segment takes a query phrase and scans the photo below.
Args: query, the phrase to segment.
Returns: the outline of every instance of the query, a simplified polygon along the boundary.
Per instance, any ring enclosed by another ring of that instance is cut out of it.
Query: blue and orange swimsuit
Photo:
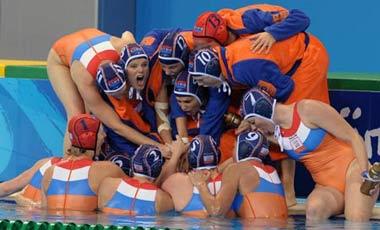
[[[293,119],[291,128],[287,129],[281,128],[281,136],[280,140],[285,152],[292,158],[303,163],[310,173],[314,181],[318,184],[335,188],[344,194],[345,189],[346,173],[349,166],[355,158],[355,155],[351,146],[345,142],[340,140],[328,133],[323,128],[309,128],[303,123],[298,113],[297,107],[297,103],[295,103],[293,111]]]
[[[249,163],[256,169],[259,175],[259,183],[257,187],[252,191],[244,195],[238,193],[235,198],[232,205],[234,210],[240,217],[247,218],[287,218],[287,208],[286,201],[284,195],[284,190],[279,177],[276,171],[273,167],[265,165],[259,162],[253,160]]]
[[[193,194],[190,201],[189,202],[181,212],[184,215],[192,216],[197,217],[201,217],[203,218],[209,216],[207,211],[201,199],[201,197],[199,191],[196,187],[193,187]],[[219,174],[213,179],[210,178],[207,185],[209,190],[212,195],[216,195],[219,191],[221,187],[222,175],[223,174]]]
[[[51,181],[46,191],[47,205],[48,209],[59,209],[83,211],[92,211],[96,209],[98,204],[98,199],[96,193],[91,188],[88,181],[90,167],[93,162],[92,160],[84,159],[79,160],[63,160],[55,165],[53,171]]]
[[[40,202],[41,200],[41,182],[44,174],[47,169],[51,166],[59,162],[62,158],[56,158],[56,157],[50,159],[42,165],[34,175],[29,183],[24,189],[21,195],[26,198],[31,200],[34,202]]]
[[[56,41],[52,48],[60,57],[63,64],[69,66],[75,61],[79,61],[95,79],[96,77],[97,70],[102,61],[108,60],[116,64],[120,57],[118,53],[113,46],[110,41],[112,36],[94,28],[86,28],[65,36]]]
[[[151,183],[147,182],[141,182],[138,180],[131,178],[123,178],[120,182],[115,193],[109,201],[105,205],[102,211],[107,213],[127,215],[156,215],[155,201],[158,187]]]

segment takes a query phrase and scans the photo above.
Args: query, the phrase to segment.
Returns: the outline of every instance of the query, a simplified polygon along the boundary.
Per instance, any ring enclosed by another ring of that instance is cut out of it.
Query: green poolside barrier
[[[355,73],[333,72],[328,73],[328,79],[329,89],[361,90],[372,91],[380,91],[380,73]],[[5,65],[5,78],[20,78],[43,79],[48,79],[46,65]]]
[[[100,224],[92,225],[86,224],[64,223],[58,222],[54,223],[44,222],[26,221],[24,222],[20,220],[11,221],[9,220],[0,220],[0,230],[146,230],[159,230],[168,229],[170,228],[150,227],[147,228],[138,226],[137,227],[123,226],[116,226],[112,225],[104,226]]]
[[[380,91],[380,73],[355,73],[333,72],[328,73],[328,79],[329,89],[342,89],[357,90],[376,91]],[[16,64],[18,65],[6,64],[5,67],[5,74],[4,74],[6,78],[21,78],[44,79],[48,79],[46,65],[24,65]]]
[[[376,91],[380,91],[380,73],[345,73],[341,72],[337,73],[333,72],[328,74],[328,82],[329,88],[330,90],[335,89],[355,90]]]
[[[12,65],[9,65],[5,66],[5,77],[8,78],[23,78],[42,79],[47,79],[48,77],[47,73],[46,66],[41,65],[35,66],[22,66]]]

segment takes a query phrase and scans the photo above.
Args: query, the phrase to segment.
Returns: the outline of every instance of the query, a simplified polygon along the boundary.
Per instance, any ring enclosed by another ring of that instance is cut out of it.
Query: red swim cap
[[[72,146],[87,150],[95,150],[97,142],[97,136],[100,126],[100,121],[96,118],[88,114],[80,114],[71,118],[69,122],[68,129],[70,139]]]
[[[226,21],[219,15],[217,13],[211,12],[209,11],[202,14],[197,18],[195,25],[193,29],[193,37],[198,38],[210,38],[216,40],[220,45],[224,45],[227,41],[228,37],[228,33]]]

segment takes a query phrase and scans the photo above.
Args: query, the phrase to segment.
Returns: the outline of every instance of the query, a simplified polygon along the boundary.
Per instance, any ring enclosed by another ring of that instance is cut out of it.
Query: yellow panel
[[[23,66],[40,65],[46,65],[46,61],[34,60],[22,60],[4,59],[0,59],[0,78],[4,78],[5,76],[5,67],[9,65]]]
[[[5,65],[1,63],[0,64],[0,78],[4,78],[5,76]]]

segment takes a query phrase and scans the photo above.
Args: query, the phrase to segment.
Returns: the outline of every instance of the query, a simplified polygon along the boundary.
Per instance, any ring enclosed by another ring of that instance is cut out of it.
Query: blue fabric
[[[230,98],[227,92],[219,92],[217,88],[212,88],[208,87],[207,90],[207,104],[203,107],[204,111],[201,113],[200,120],[200,125],[199,129],[192,129],[187,131],[190,136],[195,136],[199,134],[208,135],[212,136],[219,146],[220,138],[224,129],[224,115],[227,111],[230,104]],[[178,134],[176,126],[175,119],[179,117],[187,117],[187,115],[180,107],[176,99],[174,93],[170,98],[170,107],[171,105],[170,119],[173,135]]]
[[[96,194],[90,189],[88,179],[75,181],[69,181],[69,182],[52,179],[46,193],[47,196],[52,195],[75,195],[92,196],[96,196]]]
[[[88,41],[83,42],[82,44],[78,45],[73,54],[72,61],[79,60],[84,52],[86,51],[93,46],[99,43],[110,40],[111,36],[111,35],[106,34],[94,38]]]
[[[221,136],[223,132],[224,128],[224,115],[227,111],[230,104],[231,99],[227,92],[220,91],[216,88],[212,88],[208,87],[208,101],[205,107],[205,112],[202,114],[200,122],[200,129],[199,134],[212,136],[219,146]]]
[[[251,9],[243,12],[242,18],[243,24],[245,28],[237,30],[232,30],[232,32],[240,36],[243,35],[259,33],[265,31],[269,33],[274,37],[276,41],[280,41],[288,38],[300,32],[305,31],[309,27],[310,23],[310,19],[306,14],[301,11],[296,9],[290,10],[287,18],[282,21],[277,23],[273,22],[273,18],[272,15],[279,13],[276,11],[262,11],[259,9]]]
[[[280,41],[288,38],[300,32],[304,31],[308,28],[310,24],[310,20],[308,16],[303,13],[302,11],[295,9],[289,11],[289,14],[287,18],[283,21],[279,23],[276,23],[265,28],[264,30],[272,35],[276,40],[276,41]]]
[[[33,175],[33,176],[29,183],[29,184],[38,189],[41,189],[41,183],[43,176],[39,170]]]
[[[279,195],[284,197],[284,190],[282,184],[275,184],[265,180],[265,179],[260,178],[260,180],[259,184],[254,191],[251,192],[256,193],[267,193],[268,195],[273,194]],[[232,204],[232,209],[236,212],[238,212],[240,210],[241,204],[242,204],[244,200],[244,196],[240,193],[236,194],[236,195]]]
[[[140,43],[143,48],[150,58],[155,54],[161,43],[165,37],[172,29],[154,29],[145,34],[144,36]],[[149,38],[150,38],[154,39],[153,43],[148,45],[144,43],[144,39]]]
[[[238,81],[238,83],[251,87],[257,86],[260,80],[272,84],[276,89],[276,94],[273,96],[280,101],[286,101],[291,94],[294,88],[294,81],[288,76],[281,73],[279,67],[274,63],[270,61],[262,59],[250,59],[242,61],[235,63],[232,67],[233,74],[237,80],[235,81],[231,78],[228,78],[228,81],[235,82]]]
[[[193,193],[193,194],[190,201],[185,207],[182,211],[182,212],[191,211],[198,211],[205,210],[205,208],[201,199],[200,194]]]
[[[293,150],[286,150],[286,152],[292,159],[299,160],[304,156],[307,155],[314,150],[317,149],[324,139],[326,135],[326,131],[324,129],[318,128],[314,128],[316,129],[310,129],[310,131],[306,139],[303,143],[303,146],[306,148],[300,152],[297,152]]]
[[[155,202],[150,201],[146,201],[137,199],[133,199],[124,195],[117,191],[106,205],[106,207],[110,208],[114,208],[124,210],[128,210],[136,212],[136,215],[155,215],[156,213],[155,206]],[[133,210],[131,209],[133,206]]]

